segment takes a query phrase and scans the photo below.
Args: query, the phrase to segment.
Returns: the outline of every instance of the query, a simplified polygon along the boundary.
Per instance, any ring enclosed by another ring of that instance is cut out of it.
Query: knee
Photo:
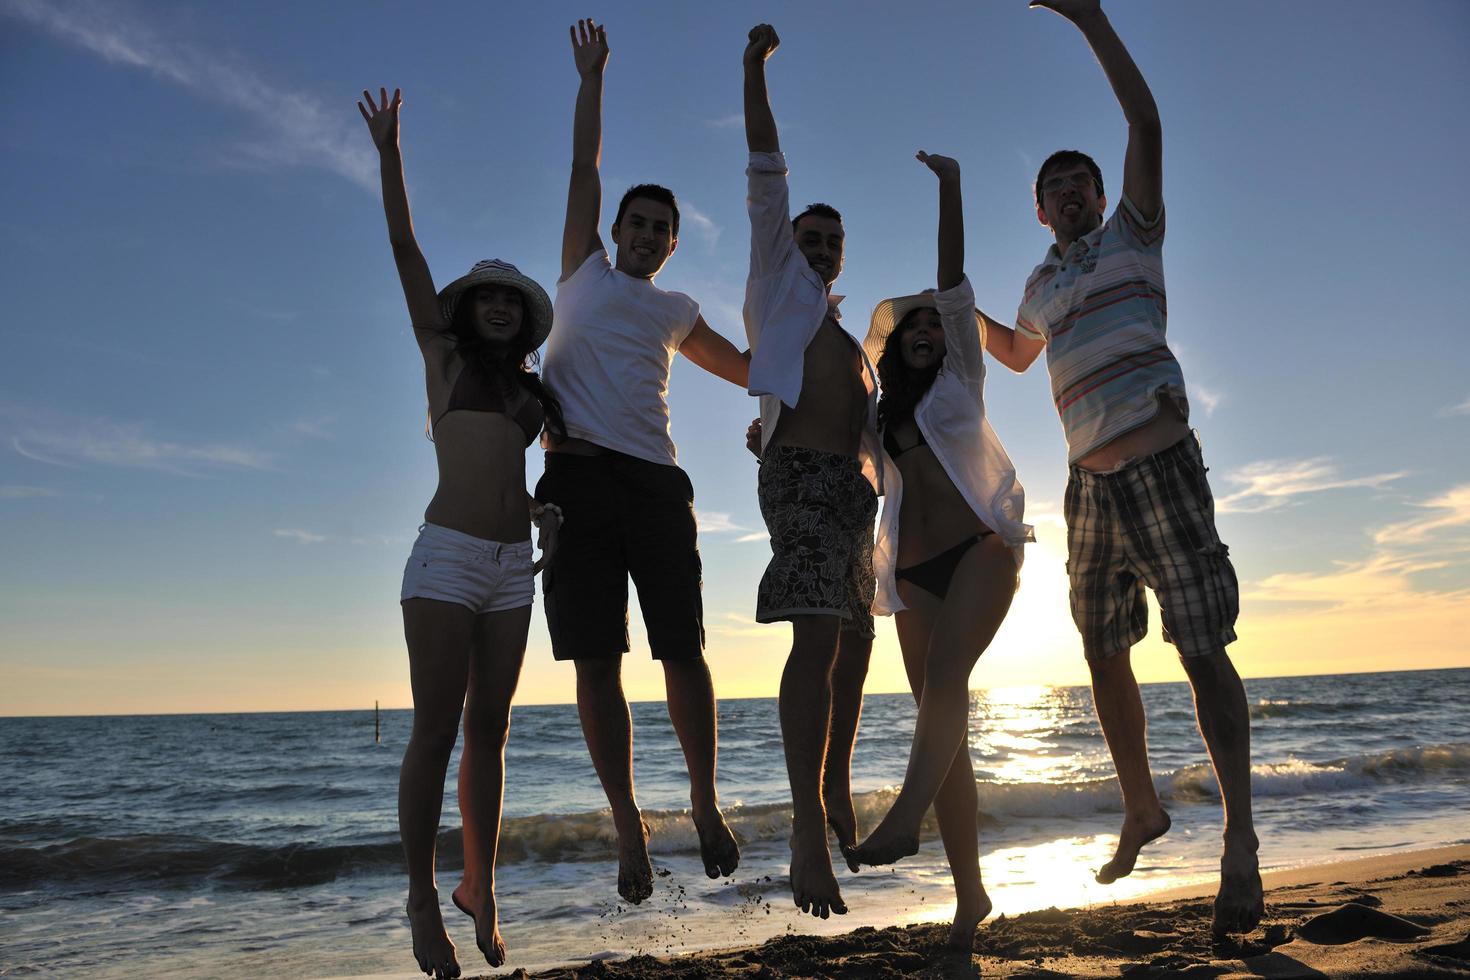
[[[620,658],[612,658],[604,660],[575,660],[577,684],[579,690],[603,690],[609,685],[620,684]]]
[[[1236,670],[1223,648],[1218,651],[1204,655],[1180,656],[1181,663],[1193,687],[1197,690],[1215,690],[1229,683]]]
[[[410,738],[410,748],[447,757],[452,753],[458,734],[458,718],[428,718],[422,719],[415,717]]]
[[[500,705],[467,706],[464,717],[464,730],[467,746],[472,743],[478,746],[503,749],[507,743],[510,727],[510,713],[508,704]]]
[[[1111,683],[1133,678],[1129,651],[1123,651],[1107,657],[1089,659],[1087,663],[1094,685]]]

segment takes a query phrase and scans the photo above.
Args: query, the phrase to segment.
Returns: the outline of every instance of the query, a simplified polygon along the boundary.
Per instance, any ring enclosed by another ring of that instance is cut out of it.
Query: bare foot
[[[451,895],[454,905],[464,914],[470,917],[475,923],[477,945],[491,967],[498,967],[504,964],[507,954],[506,946],[498,928],[498,918],[496,902],[493,889],[483,890],[469,888],[467,882],[462,882]]]
[[[717,808],[711,817],[704,820],[695,819],[696,830],[699,837],[701,856],[707,876],[712,879],[732,874],[738,866],[740,855],[739,845]]]
[[[834,792],[830,790],[824,790],[824,801],[827,807],[827,822],[833,832],[839,848],[852,872],[859,872],[859,865],[850,853],[857,843],[857,824],[855,812],[849,791]]]
[[[1126,817],[1121,832],[1114,858],[1096,872],[1095,879],[1099,884],[1108,884],[1132,873],[1141,848],[1166,834],[1171,826],[1171,820],[1166,812],[1161,808],[1155,816],[1135,819],[1132,815]]]
[[[640,904],[652,894],[653,884],[653,874],[647,846],[650,833],[647,823],[639,819],[641,832],[629,835],[619,834],[619,856],[618,893],[625,900],[635,905]]]
[[[917,828],[898,828],[889,823],[894,813],[891,809],[874,831],[859,845],[849,849],[846,853],[850,866],[855,863],[873,866],[891,864],[903,858],[916,854],[919,848],[919,839]]]
[[[953,950],[973,951],[975,936],[979,923],[989,915],[992,909],[992,903],[982,886],[976,899],[958,899],[955,914],[945,945]]]
[[[459,977],[461,970],[456,958],[454,945],[447,935],[438,903],[437,891],[431,891],[422,897],[411,894],[406,909],[411,928],[413,953],[421,971],[440,980]]]
[[[1263,894],[1255,845],[1233,847],[1228,846],[1221,862],[1221,884],[1214,904],[1213,931],[1217,937],[1233,933],[1249,933],[1257,927],[1264,914]]]
[[[844,915],[848,912],[833,870],[827,843],[825,825],[819,825],[815,833],[803,834],[800,829],[796,829],[791,840],[792,855],[790,873],[794,904],[803,911],[826,920],[832,914]]]

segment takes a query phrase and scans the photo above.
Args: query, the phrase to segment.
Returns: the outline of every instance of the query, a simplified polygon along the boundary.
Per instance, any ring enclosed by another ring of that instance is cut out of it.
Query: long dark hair
[[[889,425],[901,423],[911,418],[917,405],[933,383],[943,363],[942,359],[932,367],[916,370],[905,365],[902,358],[900,339],[916,313],[929,307],[918,307],[909,311],[888,336],[876,365],[881,390],[881,394],[877,409],[877,424],[880,431]]]
[[[522,294],[523,314],[521,328],[510,342],[502,346],[489,344],[479,335],[470,321],[474,305],[468,293],[456,303],[449,331],[455,342],[456,352],[467,361],[475,361],[492,377],[497,378],[508,386],[517,384],[531,394],[541,405],[546,419],[545,428],[556,442],[568,437],[560,403],[545,385],[535,368],[539,367],[539,353],[531,346],[534,323],[530,313],[530,305]]]

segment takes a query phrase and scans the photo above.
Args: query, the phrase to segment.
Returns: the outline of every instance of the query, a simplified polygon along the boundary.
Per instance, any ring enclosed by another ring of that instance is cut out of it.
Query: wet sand
[[[1253,934],[1217,941],[1210,935],[1212,884],[1169,890],[1137,903],[1037,911],[983,922],[971,954],[944,951],[945,923],[879,929],[865,928],[834,937],[786,936],[755,946],[666,958],[646,956],[510,974],[516,978],[646,980],[734,977],[762,978],[911,977],[1187,977],[1202,978],[1397,977],[1401,978],[1470,977],[1470,845],[1424,850],[1267,873],[1266,916]]]

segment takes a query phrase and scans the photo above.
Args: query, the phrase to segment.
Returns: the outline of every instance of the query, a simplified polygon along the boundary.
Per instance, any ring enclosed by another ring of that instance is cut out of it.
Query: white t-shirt
[[[685,294],[658,289],[651,281],[626,275],[611,266],[606,250],[598,249],[572,275],[557,283],[553,327],[545,353],[544,380],[563,408],[568,435],[651,462],[676,465],[676,449],[669,432],[667,393],[670,369],[674,355],[698,319],[700,306]]]

